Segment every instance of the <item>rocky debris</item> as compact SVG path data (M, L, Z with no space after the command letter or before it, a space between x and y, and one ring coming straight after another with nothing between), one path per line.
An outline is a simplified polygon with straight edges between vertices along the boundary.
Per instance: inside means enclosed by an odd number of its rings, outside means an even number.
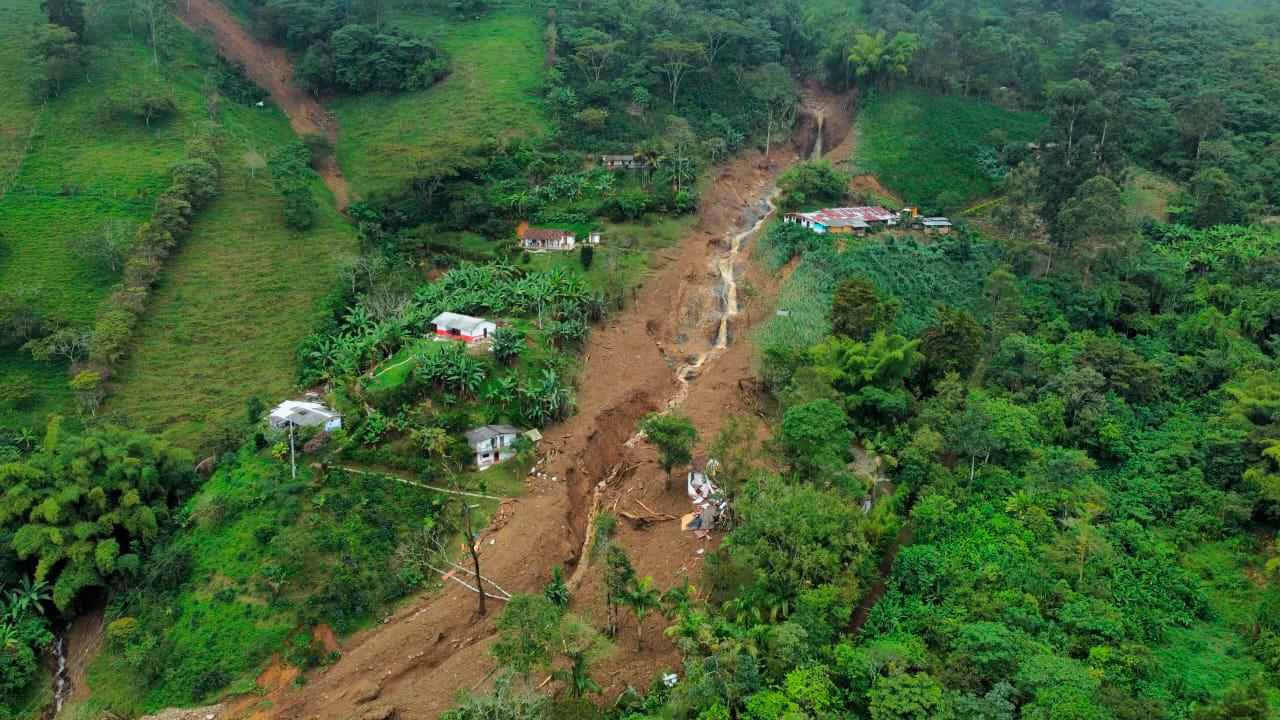
M396 715L396 707L389 705L385 705L370 710L361 716L361 720L392 720Z
M331 434L327 431L321 431L303 445L302 452L305 454L312 454L318 451L327 445Z
M178 708L169 708L153 715L143 716L138 720L222 720L226 712L226 706L221 704L186 709Z
M196 471L200 478L207 479L214 473L215 456L209 456L201 461L196 467Z
M364 681L353 686L350 692L350 695L354 703L361 704L369 702L378 698L381 693L381 687L376 683L372 681Z

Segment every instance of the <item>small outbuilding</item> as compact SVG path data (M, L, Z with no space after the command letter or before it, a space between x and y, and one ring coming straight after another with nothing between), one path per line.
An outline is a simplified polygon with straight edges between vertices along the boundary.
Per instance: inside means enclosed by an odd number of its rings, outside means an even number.
M342 416L337 412L318 402L288 400L281 403L270 412L268 419L270 425L277 428L323 426L324 430L331 431L342 427Z
M479 342L492 336L496 330L496 324L485 319L449 312L443 312L432 320L437 339L453 340L471 343Z
M629 154L600 154L599 160L602 167L613 169L642 169L649 166L649 161L645 158L639 157Z
M522 236L522 246L525 250L533 252L558 251L572 251L576 244L576 234L567 230L551 228L526 228ZM594 240L598 243L598 234Z
M952 225L948 218L944 217L924 217L918 219L915 224L921 227L926 233L947 234L951 231Z
M493 465L511 458L514 454L513 447L522 431L510 425L490 424L468 431L464 436L475 457L475 463L478 468L485 469Z

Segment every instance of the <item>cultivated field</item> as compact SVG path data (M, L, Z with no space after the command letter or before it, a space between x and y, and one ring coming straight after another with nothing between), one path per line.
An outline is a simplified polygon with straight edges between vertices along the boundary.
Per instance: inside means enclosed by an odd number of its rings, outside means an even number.
M981 101L933 94L915 90L900 90L863 102L856 123L858 143L854 161L856 171L874 173L878 179L909 203L931 204L941 193L952 192L967 201L990 193L995 183L982 164L982 154L990 147L989 136L992 130L1003 130L1009 143L1026 143L1036 138L1044 127L1045 119L1037 114L1003 109Z

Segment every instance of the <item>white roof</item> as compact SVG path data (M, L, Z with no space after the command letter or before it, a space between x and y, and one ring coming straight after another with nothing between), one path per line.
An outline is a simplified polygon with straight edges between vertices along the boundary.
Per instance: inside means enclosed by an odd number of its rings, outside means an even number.
M480 318L449 312L443 312L431 321L438 328L455 330L462 334L470 336L477 335L480 329L487 325L494 325L490 321Z
M297 426L307 426L324 424L341 417L340 414L320 403L314 402L288 400L281 403L272 410L269 417L273 424L291 423Z
M948 218L944 217L925 217L919 221L925 226L950 226L951 224Z
M491 424L474 429L464 434L468 444L474 448L482 442L489 439L506 435L518 435L521 431L517 428L509 425L495 424Z

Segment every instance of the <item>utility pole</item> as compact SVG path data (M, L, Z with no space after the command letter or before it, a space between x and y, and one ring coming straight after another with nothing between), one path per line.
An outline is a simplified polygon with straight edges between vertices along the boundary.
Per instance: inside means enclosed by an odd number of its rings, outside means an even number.
M295 424L291 422L289 423L290 435L290 447L291 475L292 479L296 480L296 465L295 442Z

